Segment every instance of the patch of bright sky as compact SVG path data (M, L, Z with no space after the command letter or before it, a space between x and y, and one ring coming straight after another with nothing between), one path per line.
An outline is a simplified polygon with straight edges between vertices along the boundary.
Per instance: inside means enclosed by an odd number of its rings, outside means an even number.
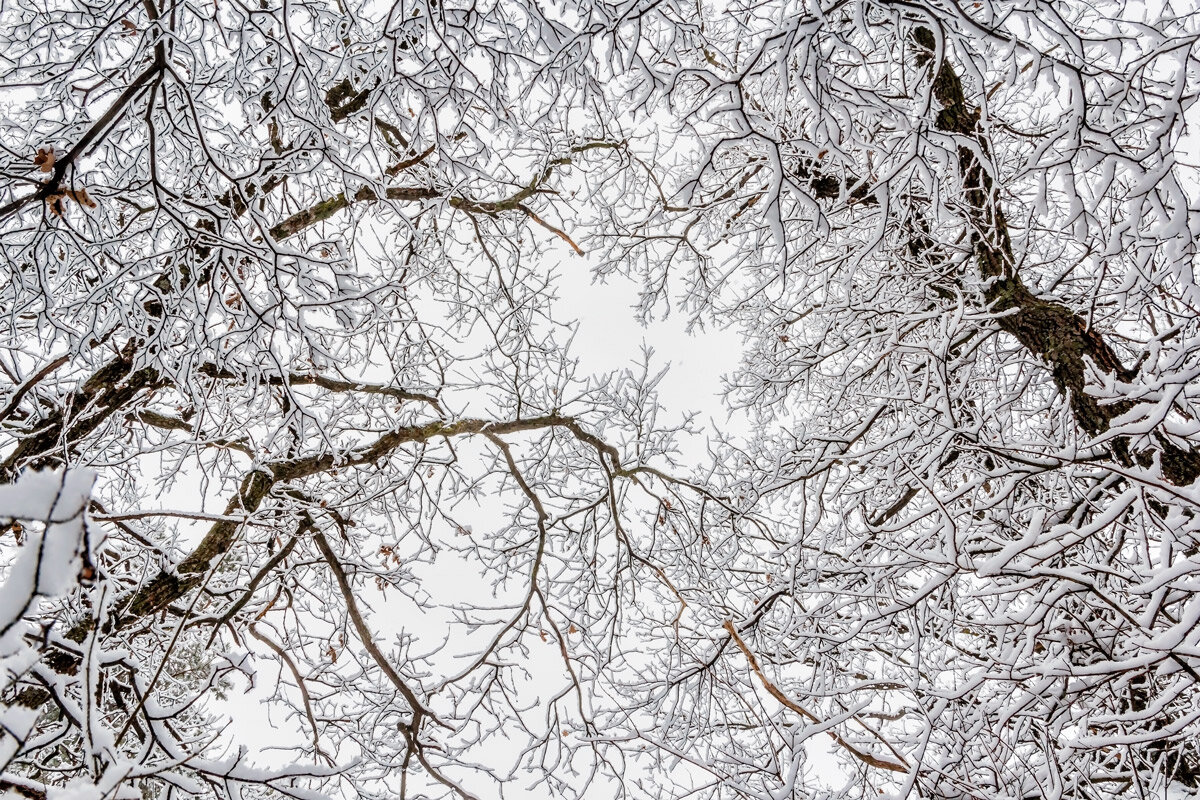
M644 347L653 348L652 371L668 367L666 374L657 387L662 406L671 416L695 412L702 422L711 418L724 419L728 413L722 401L723 377L738 367L743 350L743 337L734 329L689 329L687 316L681 314L643 322L638 320L637 310L640 299L640 285L635 279L619 274L606 275L603 280L594 279L590 268L583 258L571 257L561 264L556 288L559 296L557 307L561 319L572 320L575 327L574 356L578 359L581 373L599 376L636 367L641 360Z
M1184 189L1189 193L1192 204L1200 204L1200 107L1194 105L1185 115L1186 125L1175 150L1176 161L1184 178L1181 182Z

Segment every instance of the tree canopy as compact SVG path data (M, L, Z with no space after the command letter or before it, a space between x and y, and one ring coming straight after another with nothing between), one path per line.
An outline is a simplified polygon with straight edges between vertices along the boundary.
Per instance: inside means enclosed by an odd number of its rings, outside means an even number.
M0 757L0 791L27 798L820 798L1141 798L1200 790L1200 295L1200 166L1189 163L1185 134L1200 85L1200 13L1192 1L765 0L761 2L360 0L5 0L0 14L0 508ZM618 326L669 314L738 334L744 350L723 401L745 426L672 415L658 399L659 367L638 352L611 376L584 372L558 287L592 279L635 280L642 300Z

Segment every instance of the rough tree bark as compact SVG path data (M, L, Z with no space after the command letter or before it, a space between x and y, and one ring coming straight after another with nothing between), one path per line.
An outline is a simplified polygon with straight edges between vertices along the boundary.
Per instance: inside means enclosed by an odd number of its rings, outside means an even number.
M994 178L977 154L989 152L987 138L980 126L980 111L969 104L960 78L946 56L934 65L933 93L940 106L935 123L939 130L971 141L958 147L959 170L968 217L970 242L981 276L987 283L984 295L989 310L998 314L996 324L1049 366L1058 389L1067 396L1079 429L1092 438L1107 432L1116 418L1132 410L1136 404L1130 401L1102 402L1087 391L1088 361L1099 371L1129 382L1135 377L1100 333L1089 327L1084 318L1059 302L1033 294L1021 279L1017 269L1009 231ZM1155 436L1163 478L1176 486L1191 485L1200 475L1200 452L1181 448L1160 436ZM1128 437L1118 437L1111 443L1113 458L1127 466L1135 461L1150 467L1156 454L1148 452L1133 453ZM920 65L928 65L936 58L937 46L933 30L921 26L914 31Z

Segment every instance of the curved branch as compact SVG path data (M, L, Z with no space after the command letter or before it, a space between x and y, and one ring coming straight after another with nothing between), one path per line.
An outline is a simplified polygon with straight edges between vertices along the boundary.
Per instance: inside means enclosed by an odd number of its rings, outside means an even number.
M543 186L558 168L571 164L576 154L598 149L619 149L625 146L624 142L597 141L571 147L569 155L550 161L544 169L525 186L509 197L496 201L478 201L430 187L391 187L384 190L382 199L405 202L445 199L453 209L492 216L509 211L520 211L563 238L579 252L579 249L565 233L546 224L524 206L525 202L537 194L546 192ZM311 226L327 219L356 203L378 202L382 197L375 189L364 186L348 197L345 192L341 192L289 217L271 228L269 234L278 241L291 237ZM424 153L416 159L425 158Z
M727 620L723 626L737 647L741 650L752 670L758 677L768 693L786 707L817 725L823 724L823 720L790 699L773 683L763 673L755 657L738 634L732 623ZM908 773L910 768L907 764L888 760L861 750L834 731L828 730L828 734L836 743L860 761L869 766L895 772ZM895 752L890 743L884 743Z

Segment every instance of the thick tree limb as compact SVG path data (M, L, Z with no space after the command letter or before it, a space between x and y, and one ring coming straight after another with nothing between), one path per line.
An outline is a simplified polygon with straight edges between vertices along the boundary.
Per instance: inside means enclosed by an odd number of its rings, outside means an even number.
M970 230L970 243L982 277L987 283L983 294L990 310L997 313L996 326L1011 335L1049 367L1056 385L1067 397L1077 424L1086 435L1094 437L1108 432L1114 419L1136 408L1134 401L1103 401L1087 392L1089 365L1126 381L1136 377L1099 333L1087 325L1087 320L1064 304L1033 294L1018 275L1009 229L992 175L978 156L989 152L988 142L979 125L980 112L967 101L960 77L945 57L936 66L932 91L940 107L934 124L939 131L971 140L958 147L959 167ZM817 199L838 200L847 198L857 204L877 205L874 185L849 173L840 178L824 174L815 162L797 168L793 175L807 185ZM1155 437L1163 477L1173 485L1187 486L1200 477L1200 452L1179 447L1159 435ZM1128 466L1136 460L1145 467L1153 463L1154 453L1132 454L1129 440L1121 436L1112 443L1113 456ZM930 28L920 27L914 31L920 65L930 64L936 52L936 40ZM935 249L927 230L913 231L910 249L915 257L926 256Z
M980 113L967 102L960 78L944 56L935 66L932 91L941 108L936 117L935 126L943 132L969 139L971 143L958 146L959 167L970 229L970 241L982 277L988 282L983 294L991 310L999 313L995 323L1049 366L1056 384L1067 396L1077 424L1090 437L1108 432L1113 420L1136 407L1132 401L1103 402L1087 392L1089 362L1101 371L1128 381L1134 377L1103 337L1088 325L1085 319L1063 304L1034 295L1022 281L1016 267L1009 230L992 175L978 156L989 152L987 140L979 126ZM1200 475L1200 454L1158 437L1163 478L1176 485L1191 485ZM913 36L921 49L917 63L928 64L934 59L937 47L934 34L928 27L918 27ZM1124 437L1112 443L1116 459L1130 463L1130 444ZM1138 460L1147 466L1151 457L1145 453Z
M81 386L69 395L62 408L54 412L37 430L22 438L13 452L0 466L0 474L11 479L22 466L42 467L58 460L50 454L62 448L70 449L75 442L92 432L141 393L164 387L167 383L153 367L134 369L135 343L132 339L118 356L100 368Z
M967 103L960 78L945 57L938 63L933 83L934 96L942 107L936 118L936 127L943 132L969 138L975 146L960 145L958 151L960 172L971 230L970 239L982 277L989 282L984 295L995 312L1012 312L997 319L998 324L1051 366L1058 388L1069 394L1078 425L1093 437L1106 431L1112 419L1132 408L1132 403L1103 404L1085 391L1087 368L1084 359L1089 358L1099 369L1126 378L1131 377L1112 348L1098 334L1088 328L1085 320L1064 305L1033 296L1017 274L1010 233L992 176L977 154L990 152L987 141L979 127L980 112ZM936 49L933 31L923 27L916 30L914 37L923 50L917 61L929 63Z
M421 425L402 427L382 435L370 445L342 454L327 453L267 463L246 476L237 494L227 505L225 515L233 518L215 523L190 555L179 564L175 573L163 572L131 597L125 609L126 617L137 618L165 608L196 586L214 561L231 547L244 518L256 511L277 484L302 479L328 470L376 463L403 445L428 442L434 439L479 434L503 435L557 427L569 428L576 420L560 415L546 415L532 418L504 421L465 419L454 421L436 421Z
M1035 296L1023 283L1017 271L1010 235L992 176L979 157L989 153L987 141L979 126L979 111L968 104L959 76L944 56L936 65L932 93L941 107L935 122L939 130L971 141L957 148L972 250L987 285L983 293L992 311L1001 312L996 324L1050 366L1057 387L1066 394L1078 426L1092 437L1108 432L1114 419L1136 408L1135 402L1124 400L1104 403L1086 392L1088 361L1100 370L1128 381L1135 377L1101 335L1089 327L1085 319L1062 304ZM1156 436L1161 473L1167 482L1180 486L1192 485L1200 475L1200 452L1178 447L1160 435ZM1183 751L1165 739L1143 745L1148 752L1159 752L1172 769L1174 778L1190 786L1200 785L1200 772ZM1111 443L1114 457L1127 466L1135 460L1145 466L1153 464L1154 453L1133 453L1128 438L1119 436ZM913 34L920 49L917 63L930 64L937 51L936 39L930 28L918 27ZM1141 692L1131 690L1128 709L1140 715L1155 702L1148 676L1141 681ZM1189 671L1193 671L1173 652L1171 657ZM1110 605L1132 622L1132 617L1109 601Z

